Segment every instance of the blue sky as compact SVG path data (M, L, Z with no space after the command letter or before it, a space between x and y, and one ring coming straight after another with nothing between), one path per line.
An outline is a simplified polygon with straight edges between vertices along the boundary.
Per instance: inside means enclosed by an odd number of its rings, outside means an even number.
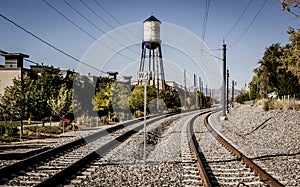
M65 0L71 5L77 9L103 32L93 26L72 9L62 0L48 0L46 1L95 38L103 38L105 33L110 33L128 24L141 23L152 14L162 21L162 29L165 23L174 24L187 30L201 39L204 15L205 0L174 1L166 0L155 0L151 1L137 0L118 1L112 0L95 0L107 11L117 19L119 24L93 0L84 0L105 22L101 20L96 16L78 0ZM268 0L255 21L239 42L232 46L246 29L264 2L263 0L253 0L249 8L233 31L224 39L228 47L227 60L231 78L238 82L238 88L242 88L245 84L250 82L253 75L253 69L257 67L257 63L262 57L265 47L277 42L287 44L289 35L285 32L289 25L299 29L299 22L291 14L281 11L281 4L276 0ZM48 6L43 0L0 0L0 13L24 27L39 37L78 59L82 59L89 49L95 43L95 39L89 37ZM9 52L20 52L30 55L30 60L66 69L78 69L79 63L56 51L0 17L0 49ZM222 50L216 50L221 48L224 37L232 27L251 0L211 0L210 4L204 41L207 47L217 56L222 57ZM119 53L139 60L140 48L139 43L129 47L137 53L135 54L129 51L123 50ZM171 51L163 48L164 58L171 60ZM134 40L142 42L142 37L139 33ZM0 58L0 64L4 64L4 58ZM200 56L204 54L197 54L188 54L194 56ZM198 48L191 44L190 48ZM223 63L219 60L215 59L217 63ZM119 35L115 40L121 40ZM164 39L162 35L162 44Z

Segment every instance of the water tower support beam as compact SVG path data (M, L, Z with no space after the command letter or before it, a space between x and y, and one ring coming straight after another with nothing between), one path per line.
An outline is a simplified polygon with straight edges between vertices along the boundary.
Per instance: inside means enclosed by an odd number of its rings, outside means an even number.
M152 54L152 81L154 88L155 86L156 77L155 64L155 58L156 52L155 54L155 49L153 49L152 52L153 56Z
M158 49L159 47L159 56L160 62L161 76L162 89L165 90L165 79L164 70L163 63L162 54L161 45L160 43Z

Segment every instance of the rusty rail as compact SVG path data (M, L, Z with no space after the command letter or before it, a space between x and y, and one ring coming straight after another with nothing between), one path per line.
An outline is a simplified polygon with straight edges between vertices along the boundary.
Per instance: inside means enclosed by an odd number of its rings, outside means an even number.
M219 135L217 131L215 131L208 122L208 120L209 116L213 113L209 113L204 119L204 123L207 128L214 137L224 146L239 159L245 163L251 170L252 171L259 176L260 180L267 184L271 186L278 187L283 187L284 185L282 184L273 177L268 173L256 164L250 159L239 151L222 137L222 136Z
M200 114L195 116L190 120L189 125L187 125L187 129L188 143L191 150L193 154L194 158L196 162L196 165L199 171L202 181L202 182L205 187L209 187L213 186L211 183L207 173L206 172L203 164L200 158L200 149L194 133L193 126L194 122L199 115L202 115L209 112L204 112Z

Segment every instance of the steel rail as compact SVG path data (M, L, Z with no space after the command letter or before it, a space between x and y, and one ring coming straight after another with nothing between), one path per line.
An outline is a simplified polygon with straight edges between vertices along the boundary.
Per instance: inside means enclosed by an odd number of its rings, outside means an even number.
M252 171L259 176L260 180L265 183L271 186L276 187L281 187L285 186L278 181L278 180L273 177L259 166L256 164L249 158L243 154L237 149L227 141L209 124L208 119L212 113L209 113L204 119L204 123L207 128L212 135L225 147L232 153L240 160L247 165L250 169Z
M83 137L77 140L68 143L58 147L50 149L22 160L13 164L0 169L0 185L4 184L8 181L18 176L19 171L23 170L24 171L28 171L28 168L32 168L33 171L35 167L32 166L36 164L37 163L39 163L54 156L58 154L64 153L65 151L78 145L84 145L94 141L99 138L109 134L117 130L124 128L124 127L132 125L141 120L142 119L138 118L137 119L126 122L97 132L86 137ZM158 119L161 119L166 116L170 116L175 114L177 113L170 113L166 114L162 114L160 118L158 114L153 116L147 117L147 119L151 118L158 117Z
M196 163L195 163L197 167L201 177L203 185L206 187L210 187L214 186L212 185L210 180L206 171L203 163L201 159L202 153L201 153L199 145L196 139L193 127L194 124L196 119L197 118L201 115L203 115L210 112L211 111L205 111L195 116L190 120L188 126L187 124L187 129L188 143L191 150L195 159Z
M143 124L115 138L109 142L102 146L97 149L97 150L90 153L84 157L54 175L37 185L35 187L39 187L58 186L69 182L67 181L77 174L77 172L80 172L82 168L86 167L86 165L89 165L96 160L104 156L110 151L119 145L130 137L135 134L139 131L144 127ZM147 125L149 125L166 117L172 116L178 113L170 113L165 116L161 116L152 120L148 121Z

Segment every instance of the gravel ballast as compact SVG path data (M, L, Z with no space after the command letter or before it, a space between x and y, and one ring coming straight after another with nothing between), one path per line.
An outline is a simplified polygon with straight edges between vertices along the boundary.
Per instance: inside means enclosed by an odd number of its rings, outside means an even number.
M220 113L214 114L210 119L211 123L217 129L231 142L247 156L254 160L256 163L285 185L288 186L300 186L300 111L286 110L279 110L265 111L260 107L255 107L247 105L240 105L240 106L230 111L228 115L228 120L222 121L220 119Z

